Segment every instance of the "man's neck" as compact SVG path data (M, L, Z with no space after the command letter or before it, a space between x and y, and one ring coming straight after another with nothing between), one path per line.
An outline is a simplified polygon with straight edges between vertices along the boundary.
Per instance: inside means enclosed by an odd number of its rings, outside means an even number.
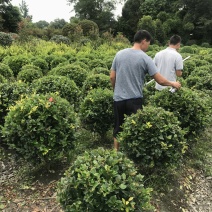
M140 45L138 43L134 43L134 46L133 44L132 49L137 50L141 50Z

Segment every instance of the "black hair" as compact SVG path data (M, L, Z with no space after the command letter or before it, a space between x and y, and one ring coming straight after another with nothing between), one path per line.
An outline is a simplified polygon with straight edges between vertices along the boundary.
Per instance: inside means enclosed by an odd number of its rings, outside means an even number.
M181 37L178 35L173 35L170 39L169 44L171 45L175 45L181 42Z
M151 41L152 37L151 35L148 31L144 30L139 30L134 36L134 41L135 43L139 43L143 40L146 39L146 41Z

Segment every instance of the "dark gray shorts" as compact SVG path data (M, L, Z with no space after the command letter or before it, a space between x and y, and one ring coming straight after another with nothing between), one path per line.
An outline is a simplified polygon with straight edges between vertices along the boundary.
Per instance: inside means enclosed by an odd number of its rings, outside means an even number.
M113 137L116 138L117 134L122 130L121 125L123 124L124 120L124 115L130 115L137 112L138 109L142 109L142 98L138 98L134 99L130 99L121 101L114 101L114 109L115 121L114 126Z

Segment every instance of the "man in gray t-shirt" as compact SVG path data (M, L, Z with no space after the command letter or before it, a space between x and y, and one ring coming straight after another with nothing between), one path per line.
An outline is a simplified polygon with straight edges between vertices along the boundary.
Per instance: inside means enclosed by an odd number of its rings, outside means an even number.
M131 115L132 113L136 113L137 110L142 108L142 103L144 79L146 72L155 79L155 81L162 85L171 86L178 89L182 86L179 82L173 82L169 81L160 74L157 70L157 68L151 58L144 53L146 52L150 43L151 37L150 33L145 30L140 30L135 34L134 39L134 45L130 48L119 51L116 55L112 64L110 76L111 83L113 87L114 91L114 105L115 123L113 135L114 137L114 148L118 151L119 145L116 139L117 134L121 131L120 127L124 121L124 115Z
M156 66L157 66L160 73L163 76L167 79L171 81L176 81L177 79L178 76L179 78L182 74L183 66L183 61L182 56L176 51L180 48L181 38L181 37L177 35L173 35L170 39L169 43L169 47L159 52L155 55L154 62ZM161 90L167 87L168 86L163 86L156 83L155 87L157 90Z

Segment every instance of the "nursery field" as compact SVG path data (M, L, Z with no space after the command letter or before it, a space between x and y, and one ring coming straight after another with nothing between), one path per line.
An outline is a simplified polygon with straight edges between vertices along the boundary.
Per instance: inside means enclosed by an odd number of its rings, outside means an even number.
M58 44L41 40L34 40L24 44L13 44L9 47L0 47L0 174L0 210L6 212L19 211L48 212L73 211L77 212L86 211L91 212L106 211L111 212L126 211L189 212L197 211L208 212L212 210L211 188L212 170L212 107L212 48L194 45L181 47L180 52L183 58L190 56L184 63L183 75L179 80L183 87L173 94L167 89L157 93L154 88L154 81L144 86L144 109L126 118L123 126L123 130L118 137L120 152L113 151L113 139L112 135L113 121L113 93L109 78L110 68L114 57L117 51L130 46L128 42L124 40L96 43L74 43L70 45ZM165 47L151 45L147 53L152 59L156 53ZM150 77L146 75L146 82L151 81Z

